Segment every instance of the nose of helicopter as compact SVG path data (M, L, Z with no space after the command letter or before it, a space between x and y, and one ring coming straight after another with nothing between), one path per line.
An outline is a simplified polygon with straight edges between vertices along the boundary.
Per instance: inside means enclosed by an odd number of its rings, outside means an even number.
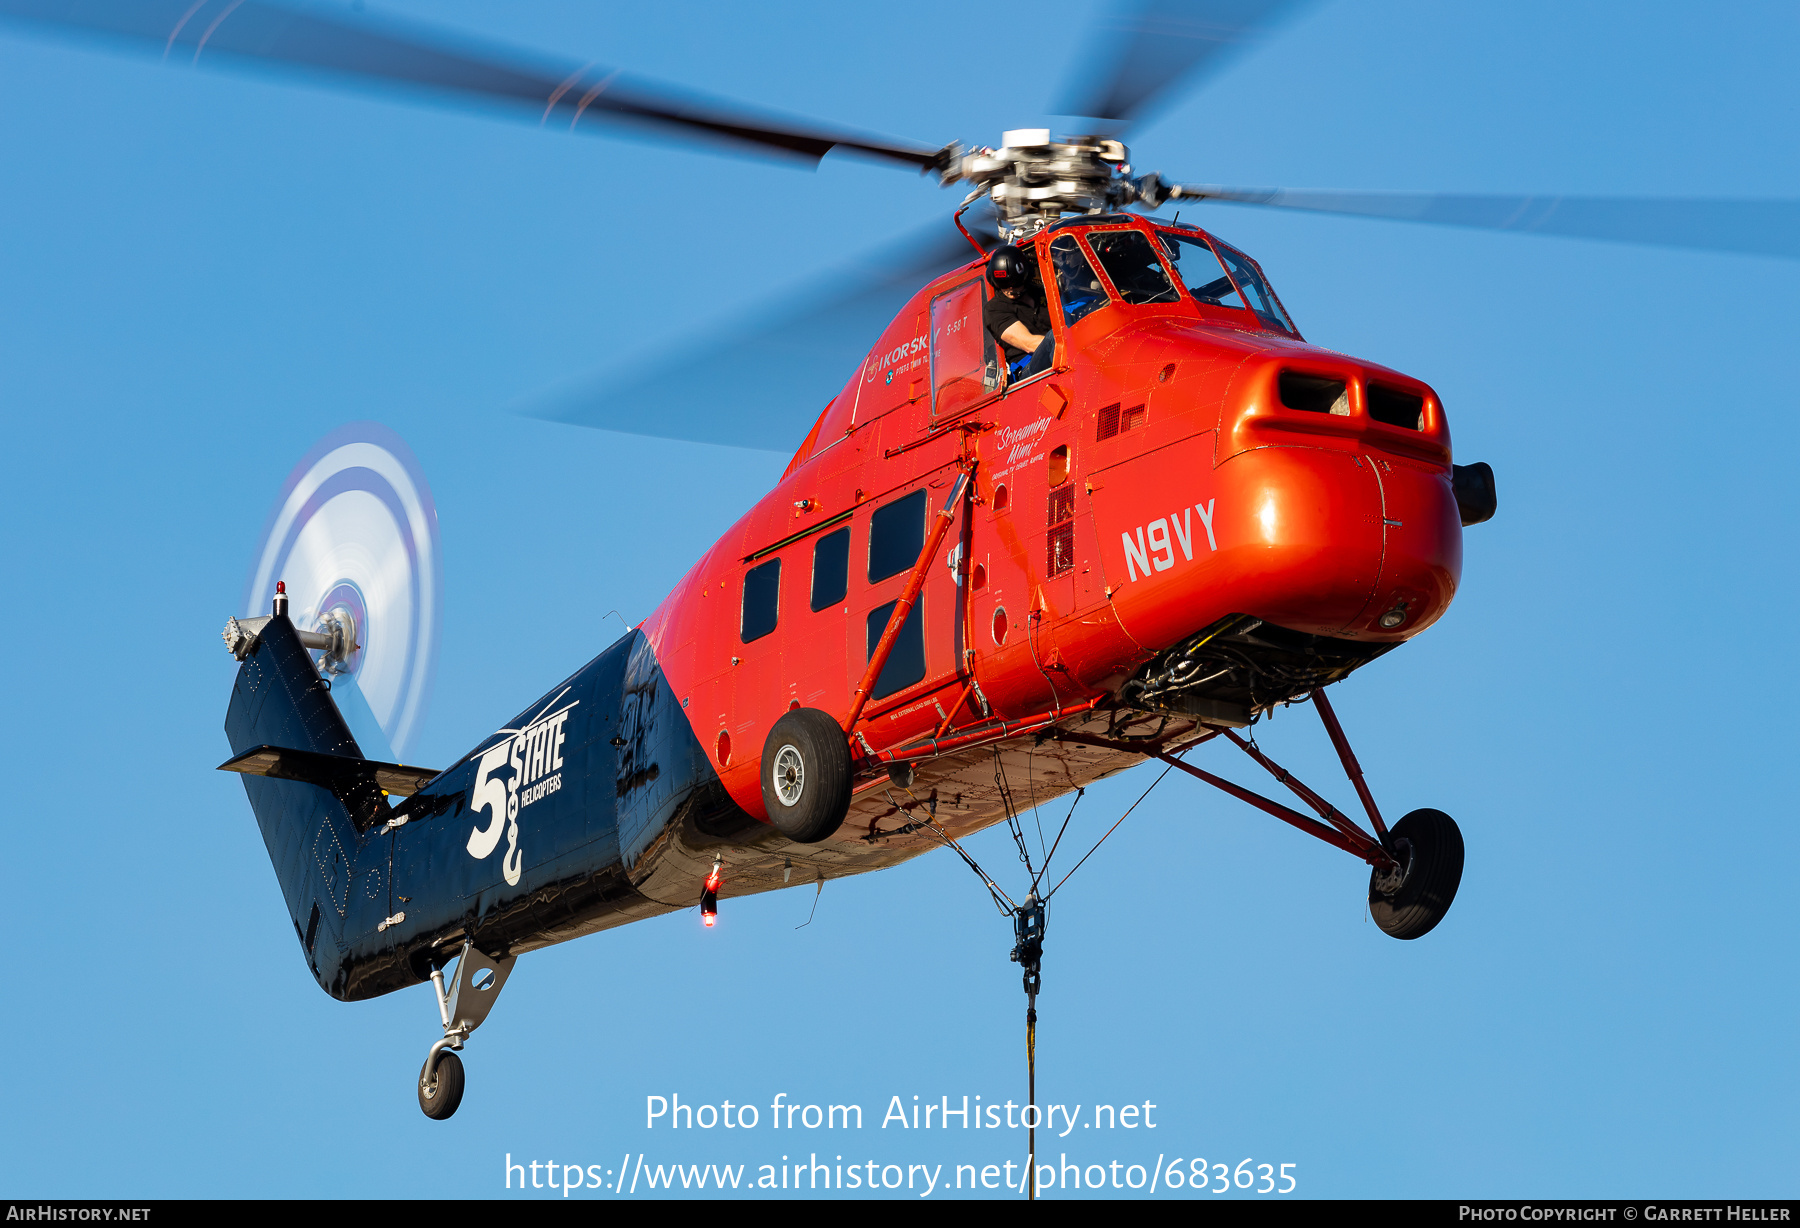
M1222 408L1218 439L1220 495L1249 513L1237 546L1243 576L1261 576L1258 607L1243 610L1296 630L1356 639L1406 639L1434 623L1450 604L1460 576L1462 522L1453 488L1450 433L1440 400L1428 385L1397 372L1322 352L1289 351L1245 364Z
M1218 565L1240 594L1238 609L1293 630L1353 639L1394 640L1409 638L1434 623L1448 607L1460 578L1462 528L1447 467L1388 453L1363 441L1362 446L1262 446L1247 448L1225 461L1217 470L1219 507L1238 509L1236 532L1220 532Z

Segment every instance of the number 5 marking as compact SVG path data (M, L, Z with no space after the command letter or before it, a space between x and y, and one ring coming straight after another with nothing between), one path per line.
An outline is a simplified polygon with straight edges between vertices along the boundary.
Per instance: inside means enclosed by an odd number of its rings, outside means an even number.
M472 857L482 860L493 852L505 828L507 804L507 792L503 780L491 777L490 773L505 765L512 742L510 738L483 754L471 791L470 806L472 812L478 813L485 808L491 814L486 829L479 827L473 829L467 843L467 850Z

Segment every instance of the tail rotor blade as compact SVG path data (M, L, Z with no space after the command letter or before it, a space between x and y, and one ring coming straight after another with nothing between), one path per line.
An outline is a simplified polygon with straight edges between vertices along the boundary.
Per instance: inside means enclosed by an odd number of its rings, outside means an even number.
M320 657L318 664L365 757L396 763L415 741L431 696L441 624L442 567L437 518L431 492L416 457L396 433L378 423L362 422L342 426L322 438L292 470L268 515L250 570L241 609L250 615L266 614L278 580L291 596L290 616L300 632L318 631L339 618L352 639L342 658Z

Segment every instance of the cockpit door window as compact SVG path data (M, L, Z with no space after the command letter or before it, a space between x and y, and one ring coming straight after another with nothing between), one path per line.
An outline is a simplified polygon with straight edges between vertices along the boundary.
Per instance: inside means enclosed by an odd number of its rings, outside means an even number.
M1179 302L1180 296L1170 281L1147 236L1138 229L1088 232L1087 241L1102 269L1125 303L1135 305Z
M957 413L999 388L1001 381L999 358L983 324L984 279L976 278L935 297L932 302L930 316L931 342L930 355L934 416Z
M1108 301L1108 294L1073 235L1064 234L1050 244L1049 254L1057 285L1065 327L1070 326Z

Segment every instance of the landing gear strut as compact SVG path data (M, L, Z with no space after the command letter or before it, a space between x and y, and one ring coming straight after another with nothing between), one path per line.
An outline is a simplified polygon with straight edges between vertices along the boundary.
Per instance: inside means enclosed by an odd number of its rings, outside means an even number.
M466 941L457 958L454 982L447 992L441 967L434 968L431 975L444 1032L443 1038L432 1045L419 1076L417 1091L420 1107L426 1116L439 1121L454 1115L464 1092L464 1070L458 1054L471 1033L485 1020L513 966L516 956L493 960L475 948L472 942Z
M1387 828L1323 688L1312 690L1311 698L1375 832L1371 835L1235 731L1224 727L1203 736L1201 740L1222 734L1318 814L1323 823L1181 760L1155 741L1131 742L1063 730L1053 735L1063 740L1150 755L1367 862L1372 868L1369 896L1370 914L1382 931L1399 939L1414 939L1432 930L1449 910L1461 880L1465 845L1452 817L1435 809L1414 810L1391 829Z

